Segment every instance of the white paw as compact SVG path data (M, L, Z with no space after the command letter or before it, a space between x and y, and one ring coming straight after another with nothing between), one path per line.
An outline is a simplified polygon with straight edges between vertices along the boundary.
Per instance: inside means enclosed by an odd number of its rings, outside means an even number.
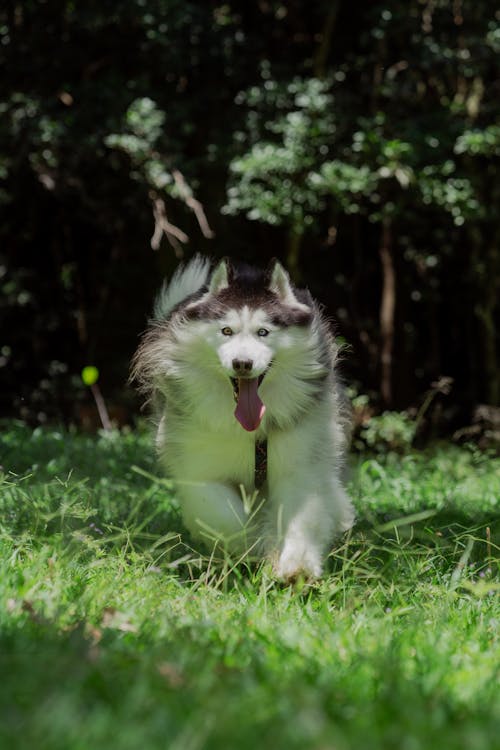
M302 541L296 543L288 542L286 543L274 566L275 575L280 579L284 581L293 581L302 577L306 579L315 579L320 577L322 573L322 569L321 556L318 550L308 545Z

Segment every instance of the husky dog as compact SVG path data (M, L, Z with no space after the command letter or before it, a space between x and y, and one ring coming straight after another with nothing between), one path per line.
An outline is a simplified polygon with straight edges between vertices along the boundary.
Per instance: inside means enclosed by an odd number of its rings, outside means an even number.
M295 288L281 264L274 260L265 272L223 260L211 272L209 261L199 256L179 268L157 298L153 320L135 356L132 374L152 399L158 421L156 444L163 467L177 484L184 522L195 538L220 542L231 554L269 556L278 579L321 576L323 558L334 536L353 525L353 510L341 480L348 428L334 367L338 351L328 325L308 291ZM259 456L267 448L266 478L257 493L257 475L262 473Z

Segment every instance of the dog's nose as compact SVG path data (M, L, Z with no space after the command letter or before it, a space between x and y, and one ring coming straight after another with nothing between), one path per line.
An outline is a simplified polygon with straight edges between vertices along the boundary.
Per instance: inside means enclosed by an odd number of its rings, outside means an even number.
M243 375L248 374L252 370L253 366L253 360L246 360L232 359L232 365L235 373L239 375Z

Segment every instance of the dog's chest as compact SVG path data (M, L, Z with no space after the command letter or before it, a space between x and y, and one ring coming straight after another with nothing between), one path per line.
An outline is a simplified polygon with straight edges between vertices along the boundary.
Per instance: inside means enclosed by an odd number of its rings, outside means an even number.
M237 485L242 484L247 488L251 488L254 482L255 464L255 435L247 433L237 424L237 429L225 430L201 429L184 424L180 430L166 431L164 449L164 454L172 474L178 477L186 476L193 480L216 481L227 481Z

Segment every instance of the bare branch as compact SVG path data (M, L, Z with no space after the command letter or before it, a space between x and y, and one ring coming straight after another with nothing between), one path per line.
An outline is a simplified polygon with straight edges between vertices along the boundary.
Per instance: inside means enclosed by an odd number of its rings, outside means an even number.
M152 202L155 225L154 232L150 242L151 246L153 250L158 250L161 243L162 236L165 235L178 257L182 256L182 249L180 243L186 244L189 239L188 235L175 225L170 222L167 217L165 203L154 191L150 191L149 196Z
M194 212L201 230L204 236L209 239L215 236L208 223L202 204L196 199L194 197L184 177L180 171L176 169L171 172L179 192L180 196L184 201Z

